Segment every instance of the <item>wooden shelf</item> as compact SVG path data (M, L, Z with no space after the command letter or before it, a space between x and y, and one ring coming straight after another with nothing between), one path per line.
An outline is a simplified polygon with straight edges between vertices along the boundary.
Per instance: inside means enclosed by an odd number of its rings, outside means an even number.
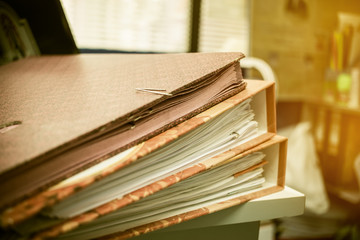
M321 100L311 99L292 99L280 98L277 102L277 119L279 128L295 124L302 121L307 121L311 123L312 127L312 131L316 146L324 179L327 186L332 186L332 189L341 189L348 192L354 192L359 191L360 186L357 182L356 175L354 168L354 162L356 158L360 153L360 109L354 109L338 104L327 103Z

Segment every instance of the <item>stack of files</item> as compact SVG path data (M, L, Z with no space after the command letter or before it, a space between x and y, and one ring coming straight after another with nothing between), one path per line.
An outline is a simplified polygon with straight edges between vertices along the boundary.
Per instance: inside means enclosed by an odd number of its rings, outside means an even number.
M156 54L150 55L115 54L89 55L85 54L56 56L29 57L0 67L1 106L0 111L1 131L0 148L0 209L12 205L57 183L99 162L151 138L239 92L245 88L245 83L242 79L239 61L244 55L240 53L206 54Z
M242 80L240 86L246 85L246 88L215 101L216 105L204 108L192 115L177 120L175 124L169 124L156 134L150 134L133 144L129 144L114 153L98 159L93 164L82 167L61 179L42 186L41 190L29 194L2 211L1 224L8 232L13 231L23 238L46 239L50 238L79 239L100 238L128 238L220 210L282 189L284 185L286 150L286 139L275 135L275 99L273 83L253 80ZM220 61L225 55L214 54ZM21 125L5 133L10 133L21 127ZM193 54L184 54L193 58ZM201 58L202 53L196 57ZM235 75L239 78L239 72Z

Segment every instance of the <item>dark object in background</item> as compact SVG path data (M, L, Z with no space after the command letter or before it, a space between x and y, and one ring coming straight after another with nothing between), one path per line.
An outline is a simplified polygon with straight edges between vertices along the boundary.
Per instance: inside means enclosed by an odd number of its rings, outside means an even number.
M2 0L13 8L20 18L25 18L28 22L41 54L69 54L78 53L78 51L70 29L60 2L59 0L34 0L30 1L24 0Z

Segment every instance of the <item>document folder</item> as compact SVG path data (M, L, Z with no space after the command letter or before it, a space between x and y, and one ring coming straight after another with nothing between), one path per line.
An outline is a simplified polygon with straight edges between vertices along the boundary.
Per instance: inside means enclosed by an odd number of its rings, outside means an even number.
M89 167L151 138L188 119L244 89L246 85L242 79L239 61L244 55L240 53L194 53L188 54L89 54L30 57L0 67L0 87L2 91L0 98L1 105L0 114L2 132L0 141L0 209L13 205Z
M121 198L117 198L101 205L93 209L61 221L60 223L51 228L40 233L41 236L62 234L72 229L67 228L64 226L72 226L75 228L99 217L104 216L148 196L197 174L227 162L238 155L251 149L274 136L276 131L275 118L274 84L270 82L259 81L255 80L245 80L247 87L245 90L186 121L128 150L128 152L117 159L102 162L103 166L94 166L93 171L86 174L80 173L72 178L67 179L32 198L30 198L4 212L2 216L2 221L3 225L14 225L35 214L45 207L49 208L54 204L58 202L62 203L67 201L66 197L73 195L76 199L78 190L101 183L102 179L107 180L106 176L112 177L116 172L122 172L124 167L128 165L130 166L138 161L141 162L142 158L167 146L191 132L198 129L206 123L250 99L251 99L251 106L254 113L254 119L257 123L258 132L251 138L246 141L239 144L230 149L226 150L187 167L156 181L150 182L144 186L129 192ZM32 223L32 218L27 222ZM221 132L222 128L217 130Z

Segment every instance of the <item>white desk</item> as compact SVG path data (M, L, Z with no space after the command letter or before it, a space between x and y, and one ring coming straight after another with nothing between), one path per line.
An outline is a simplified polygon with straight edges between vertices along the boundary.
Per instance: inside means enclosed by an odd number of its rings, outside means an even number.
M140 236L134 239L138 240L143 239L149 239L190 240L194 239L199 240L204 239L208 240L229 239L243 239L247 240L254 239L258 239L260 221L285 217L289 217L303 214L305 205L305 196L302 194L288 187L286 187L283 191L266 196L249 202L207 215L179 224L157 231Z

